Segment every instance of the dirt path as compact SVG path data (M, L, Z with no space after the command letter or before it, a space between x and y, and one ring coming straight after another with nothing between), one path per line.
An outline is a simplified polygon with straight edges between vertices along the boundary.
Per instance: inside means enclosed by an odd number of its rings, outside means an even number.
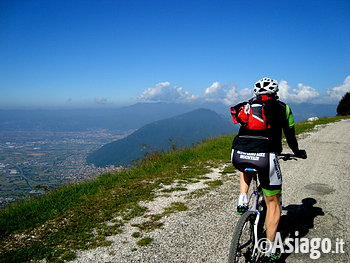
M233 228L239 217L234 213L238 191L238 181L236 173L223 176L219 172L224 168L220 168L207 175L209 181L222 180L224 184L214 189L208 191L208 185L202 182L198 182L186 186L187 191L172 192L170 197L161 196L151 203L145 203L151 213L158 214L173 202L185 202L189 210L165 216L159 220L163 225L159 228L150 232L142 233L142 237L136 238L130 236L137 230L131 224L144 222L147 218L137 218L128 224L122 234L108 238L114 243L110 246L97 248L93 250L78 252L78 258L73 262L104 262L127 263L142 262L167 263L171 262L195 263L199 262L218 263L223 263L227 261L227 255ZM350 201L350 171L350 121L348 120L325 126L299 140L300 147L306 149L309 157L307 160L290 161L281 163L284 178L283 201L284 207L282 225L284 232L291 233L298 231L300 237L315 238L328 238L335 243L339 237L345 241L344 249L347 254L324 254L318 259L314 260L310 259L309 254L291 254L286 258L285 262L350 262L348 245L350 244L349 225L349 213L347 206ZM146 247L139 247L135 243L143 237L148 237L154 240ZM202 191L207 191L204 195L197 195Z
M335 245L337 238L342 239L345 243L344 249L347 254L338 254L334 253L324 254L314 262L350 262L349 248L350 242L350 236L349 232L350 222L350 207L349 207L350 195L350 121L347 120L332 124L320 129L311 135L300 141L300 147L306 149L308 154L308 159L295 161L281 162L282 168L284 172L284 191L283 202L289 211L283 211L289 215L289 226L290 230L298 230L300 237L304 236L308 238L329 238L333 244L332 251L336 249ZM308 254L292 254L287 258L286 262L308 262L312 261ZM307 211L300 209L303 202L307 207Z

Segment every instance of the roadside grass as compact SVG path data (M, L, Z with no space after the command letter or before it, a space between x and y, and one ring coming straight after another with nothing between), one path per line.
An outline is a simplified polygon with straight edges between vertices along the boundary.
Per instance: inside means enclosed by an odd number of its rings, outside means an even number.
M208 139L192 147L170 152L150 154L147 158L131 168L120 172L103 174L91 181L73 185L66 185L40 197L24 199L0 210L0 262L26 262L44 259L48 262L63 262L75 258L75 249L88 249L100 246L106 246L111 244L104 237L121 233L123 224L134 217L144 215L146 208L140 206L139 202L153 199L157 190L163 185L168 185L177 182L188 182L201 180L205 174L209 172L211 167L217 167L221 164L229 163L232 139L234 135ZM332 117L330 118L322 118L312 123L305 122L296 124L296 130L297 134L311 130L315 125L333 122L345 117ZM153 223L168 213L187 210L186 206L179 202L157 218L153 218ZM145 238L138 246L148 245L152 240ZM214 187L223 183L219 180L208 185ZM223 173L233 173L232 168L227 168ZM152 224L149 228L160 227L162 225ZM107 225L106 222L114 222Z
M163 226L163 223L158 221L164 217L168 216L173 213L184 211L188 210L187 206L184 203L180 202L172 202L169 207L166 207L162 213L148 216L145 216L150 218L150 221L147 221L140 224L135 224L131 225L134 227L138 227L140 232L150 232Z
M144 238L140 240L136 243L138 246L146 246L150 244L153 240L152 238L147 237L145 238Z
M212 188L217 187L223 185L223 184L222 180L217 180L208 182L204 183L206 184L210 187Z
M221 175L225 175L234 173L236 171L234 167L232 166L234 165L229 165L225 167L223 171L221 171Z
M0 262L24 262L32 260L39 260L45 258L49 262L64 262L67 257L72 258L75 250L92 248L98 246L108 245L111 243L105 241L105 236L119 233L124 223L134 217L143 215L147 209L138 205L139 201L152 200L155 196L155 192L164 184L171 184L176 181L181 180L186 181L200 177L209 172L212 165L225 162L230 154L230 146L233 136L226 136L219 138L209 139L193 147L171 152L152 154L138 165L124 171L114 174L110 173L101 175L94 180L74 185L63 186L44 196L23 200L0 210ZM123 218L120 222L110 225L105 223L116 218Z
M335 117L324 117L312 122L306 121L300 122L295 124L295 128L296 134L300 134L302 133L311 131L317 125L327 124L330 123L338 121L343 119L347 119L350 118L350 116L337 116Z
M139 232L134 232L131 236L135 238L140 238L141 237L141 233Z

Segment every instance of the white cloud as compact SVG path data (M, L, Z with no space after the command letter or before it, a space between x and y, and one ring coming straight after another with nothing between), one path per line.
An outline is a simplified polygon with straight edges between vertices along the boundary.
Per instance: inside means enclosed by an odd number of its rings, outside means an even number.
M215 81L209 87L205 89L201 95L194 95L180 87L172 86L170 82L160 82L155 85L155 87L143 91L139 97L140 100L147 101L179 102L191 102L195 101L220 102L229 105L233 105L243 101L245 101L253 97L253 88L238 89L235 85L228 85ZM342 85L332 88L327 91L328 97L321 97L319 93L315 88L299 83L296 88L292 88L284 79L279 82L279 90L278 94L281 100L291 103L301 103L305 102L324 103L339 101L346 92L350 92L350 76L347 76Z
M149 88L141 93L138 99L145 101L152 101L175 102L191 102L196 101L219 102L223 103L227 105L231 105L237 103L241 101L246 100L253 96L253 90L248 88L239 90L234 86L229 87L228 85L222 84L218 82L213 82L213 84L209 87L204 90L204 94L200 96L192 94L180 87L172 87L170 82L161 82L156 84L154 88Z
M225 98L223 99L223 103L227 105L236 104L242 101L250 99L253 95L253 90L248 88L243 89L238 91L236 88L237 87L231 87L228 91Z
M95 103L100 104L106 104L107 102L107 98L100 97L96 97L95 99Z
M223 97L225 96L225 92L223 87L219 82L215 82L208 88L206 88L204 92L206 98L207 97L208 99L213 98Z
M177 102L187 102L195 100L198 96L190 94L191 93L182 89L184 88L178 87L171 87L171 86L170 82L158 82L154 88L149 88L143 92L142 93L139 97L139 99L147 101L156 101Z
M236 86L232 86L230 87L226 85L222 84L218 82L214 82L209 88L205 89L204 94L204 100L207 101L217 102L221 102L227 105L230 105L235 104L243 100L246 100L253 95L252 90L247 88L241 90L237 90Z
M279 82L279 90L278 94L281 99L290 102L301 103L309 101L318 97L319 97L319 94L316 89L312 88L311 86L307 86L303 84L299 83L298 88L294 89L291 88L285 80L283 80Z
M327 94L329 95L329 99L332 101L338 101L348 92L350 92L350 76L347 76L345 79L343 84L339 86L334 87L327 90Z
M218 82L214 82L209 88L205 89L204 96L205 101L214 101L221 102L227 105L235 104L242 101L247 100L253 96L253 88L247 88L238 90L236 86L229 86L222 84ZM283 80L279 83L279 91L278 93L281 99L286 101L298 103L306 102L318 97L319 93L313 88L300 83L298 84L297 88L293 89L288 85L287 81Z

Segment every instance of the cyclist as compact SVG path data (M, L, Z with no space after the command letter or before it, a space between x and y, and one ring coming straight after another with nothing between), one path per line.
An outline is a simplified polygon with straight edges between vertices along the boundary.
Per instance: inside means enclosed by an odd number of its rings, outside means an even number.
M305 150L299 150L298 143L295 135L294 120L291 109L288 105L279 100L277 93L279 89L277 81L270 78L263 78L255 83L254 89L255 97L248 102L241 103L231 108L231 112L235 123L241 123L240 131L233 141L231 159L234 166L240 171L240 194L238 202L237 212L242 215L248 208L248 190L251 178L247 173L243 173L245 168L255 168L258 172L259 179L265 199L267 210L265 223L266 229L266 237L270 242L268 251L261 260L261 262L274 262L280 255L271 253L273 251L274 241L281 214L280 201L282 182L282 176L278 160L278 154L282 152L282 130L284 132L288 145L297 157L307 158Z

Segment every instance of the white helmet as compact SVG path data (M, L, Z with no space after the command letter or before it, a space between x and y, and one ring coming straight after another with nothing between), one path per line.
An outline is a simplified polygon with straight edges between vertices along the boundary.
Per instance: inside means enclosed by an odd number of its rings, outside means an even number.
M278 83L277 81L270 78L267 78L265 77L255 83L254 89L254 93L257 95L268 94L273 94L277 92L278 92L279 88L278 87Z

